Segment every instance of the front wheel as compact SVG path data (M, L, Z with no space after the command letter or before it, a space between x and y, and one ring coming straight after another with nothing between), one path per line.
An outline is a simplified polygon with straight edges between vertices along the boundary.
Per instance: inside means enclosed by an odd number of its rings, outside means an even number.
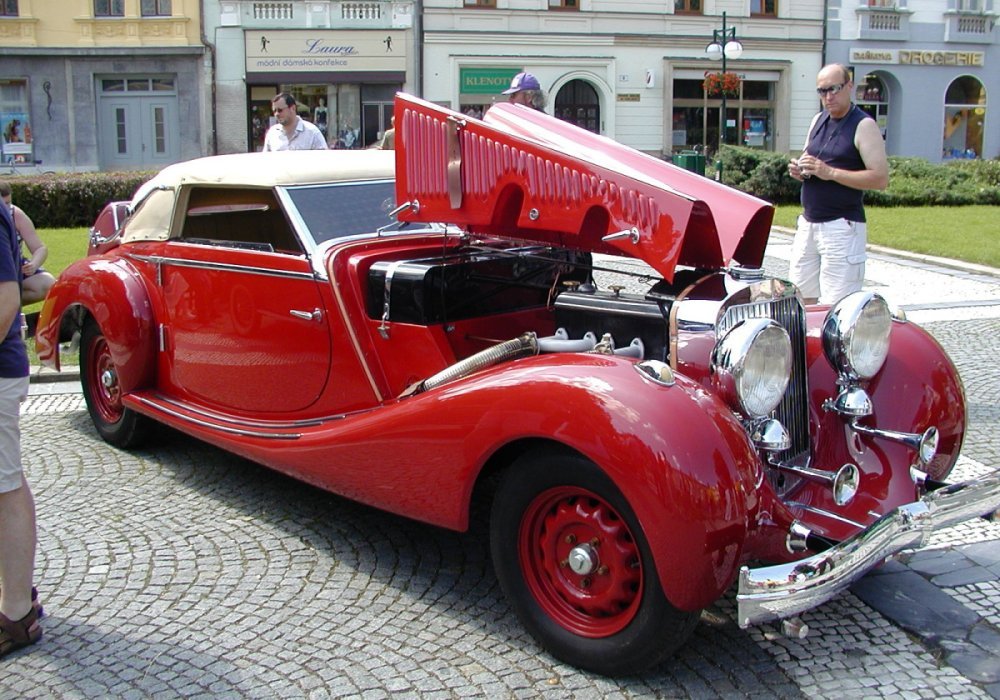
M118 447L127 448L138 446L147 437L151 424L149 419L124 406L122 393L118 377L118 369L114 362L106 337L93 319L87 319L82 332L80 349L81 383L88 411L98 432L105 441Z
M577 667L608 675L633 674L662 662L688 639L700 615L678 610L665 598L647 542L630 507L612 481L590 461L572 454L544 451L524 455L507 471L498 488L491 515L491 547L494 566L500 582L523 624L542 646L554 656Z

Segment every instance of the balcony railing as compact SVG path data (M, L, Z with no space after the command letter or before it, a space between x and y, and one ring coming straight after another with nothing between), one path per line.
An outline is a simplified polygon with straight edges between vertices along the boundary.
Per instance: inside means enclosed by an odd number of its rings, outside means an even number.
M995 39L995 31L996 19L994 15L977 12L952 11L945 13L946 40L954 42L975 43L993 43Z
M406 29L412 25L412 3L398 0L318 0L307 2L288 0L238 0L222 3L223 9L221 20L224 26L241 26L248 29Z
M909 40L909 22L910 12L893 7L879 6L871 6L869 7L858 7L856 11L859 17L859 39L869 39L899 41Z
M294 11L295 3L291 2L252 2L252 16L254 20L290 20L294 19Z
M383 7L386 7L388 3L380 2L340 2L341 14L341 19L347 21L360 20L365 21L382 19L383 15Z

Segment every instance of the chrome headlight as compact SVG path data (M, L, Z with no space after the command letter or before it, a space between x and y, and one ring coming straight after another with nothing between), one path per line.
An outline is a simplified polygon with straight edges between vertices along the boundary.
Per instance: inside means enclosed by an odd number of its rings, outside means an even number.
M752 318L741 321L720 339L712 353L712 375L716 387L730 405L751 418L759 418L767 415L779 404L789 383L792 359L791 343L787 332L772 320L764 318Z
M823 325L822 338L824 351L831 365L841 374L853 379L867 379L873 377L882 367L888 353L892 315L886 301L879 295L869 292L854 292L838 302L828 313Z

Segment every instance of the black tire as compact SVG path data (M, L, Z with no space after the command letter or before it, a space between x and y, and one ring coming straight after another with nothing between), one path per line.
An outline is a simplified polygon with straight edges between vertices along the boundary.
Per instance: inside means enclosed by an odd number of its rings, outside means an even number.
M120 448L133 448L139 446L148 436L153 423L148 418L123 405L121 392L117 377L117 371L104 334L93 319L87 319L83 327L80 348L81 383L88 411L97 431L106 442Z
M595 464L577 455L554 451L538 451L521 456L500 480L491 513L491 553L498 579L523 625L551 655L574 666L610 676L636 674L662 662L686 641L699 620L699 613L679 611L665 598L646 540L630 507L615 485Z

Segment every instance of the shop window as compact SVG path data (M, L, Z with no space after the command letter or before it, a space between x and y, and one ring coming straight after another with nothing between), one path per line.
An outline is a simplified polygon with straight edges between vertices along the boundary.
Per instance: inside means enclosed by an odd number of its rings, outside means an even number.
M702 14L702 5L701 0L675 0L675 13L682 14Z
M28 103L28 89L27 80L0 80L0 140L0 152L4 163L32 163L33 142Z
M721 114L722 102L721 97L708 97L705 92L703 79L677 78L673 80L673 96L672 129L668 148L673 154L681 151L698 150L711 158L720 141ZM748 77L741 80L741 93L726 100L726 144L736 144L766 150L774 150L774 92L776 84L772 81L753 79Z
M160 16L169 17L172 13L171 0L141 0L140 7L141 15L145 17Z
M579 0L548 0L549 9L558 10L579 10Z
M18 0L0 0L0 16L11 17L19 17L18 4Z
M560 89L555 100L554 115L558 118L595 133L600 133L600 108L598 95L593 86L582 80L572 80Z
M777 17L777 0L751 0L751 16L768 16Z
M986 106L986 92L981 82L977 78L970 76L962 76L951 83L948 88L945 99L942 155L944 159L967 158L977 158L981 156L983 140Z
M94 17L124 17L124 0L94 0Z
M876 74L872 73L865 76L864 80L856 83L855 103L875 120L884 139L887 135L889 100L888 90L884 82Z

